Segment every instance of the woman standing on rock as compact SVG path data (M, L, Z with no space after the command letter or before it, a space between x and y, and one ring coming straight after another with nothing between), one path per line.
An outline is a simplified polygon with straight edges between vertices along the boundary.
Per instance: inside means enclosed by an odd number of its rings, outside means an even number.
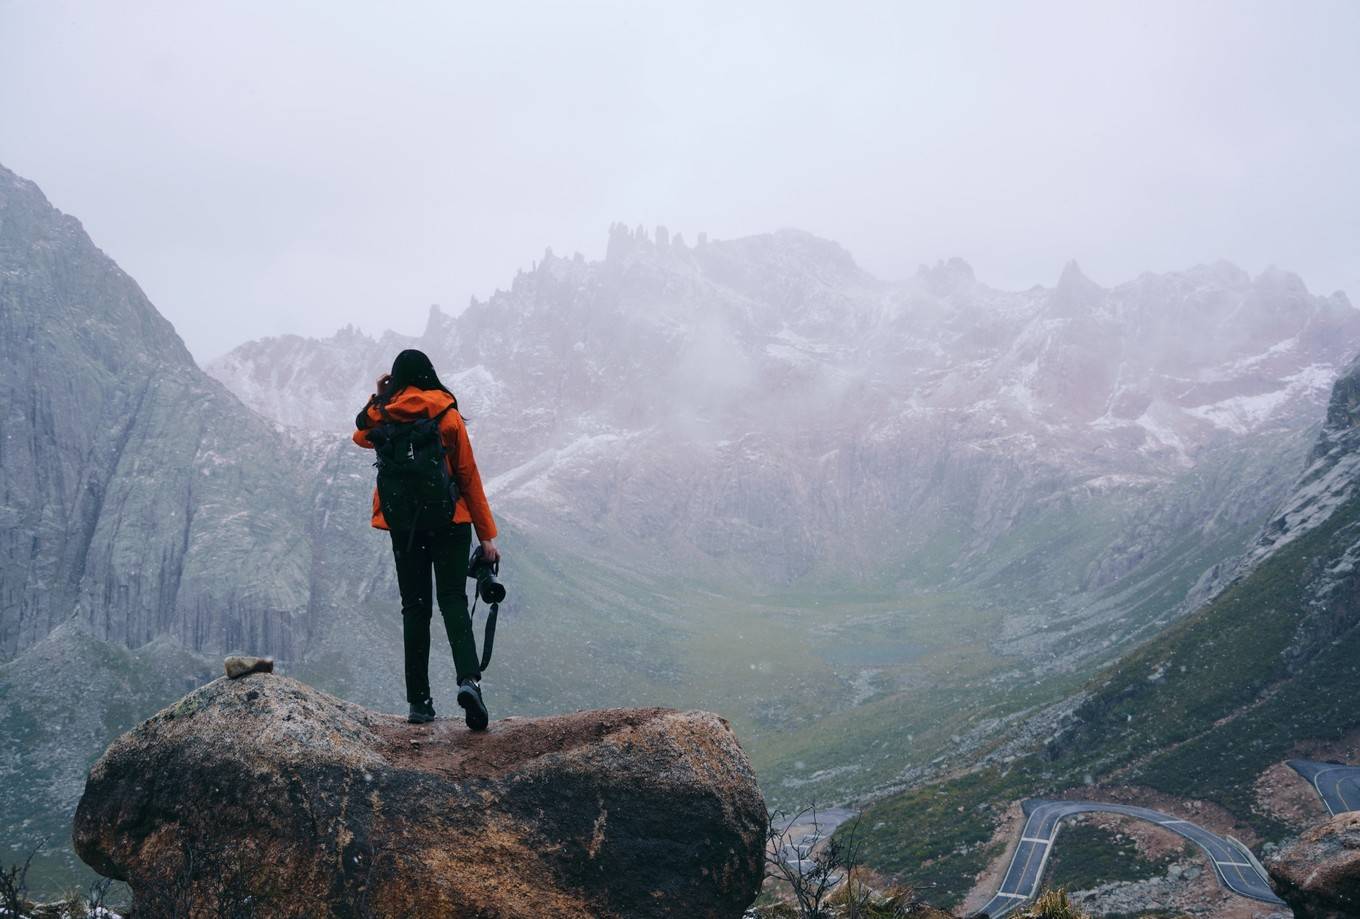
M435 717L428 675L433 573L435 593L451 646L458 680L457 700L471 729L484 731L490 719L480 689L480 672L466 592L471 535L474 527L484 556L490 563L500 560L494 539L497 532L456 399L439 379L427 355L411 348L397 355L390 374L378 379L378 390L356 417L355 444L378 451L378 485L374 493L371 526L390 531L402 606L406 690L412 723L427 723Z

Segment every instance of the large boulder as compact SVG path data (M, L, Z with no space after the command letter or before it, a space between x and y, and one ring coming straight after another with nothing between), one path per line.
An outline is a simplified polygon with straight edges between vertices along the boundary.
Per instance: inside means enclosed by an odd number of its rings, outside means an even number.
M1268 864L1268 870L1279 892L1299 916L1311 919L1337 919L1360 916L1360 812L1347 812L1313 828L1275 855Z
M238 680L219 679L193 692L115 741L91 770L73 827L76 851L98 872L130 883L137 917L219 915L420 917L738 917L755 897L761 884L767 813L751 767L726 721L713 714L659 709L616 709L532 719L506 718L479 735L450 718L415 727L395 716L374 713L282 676L258 673Z

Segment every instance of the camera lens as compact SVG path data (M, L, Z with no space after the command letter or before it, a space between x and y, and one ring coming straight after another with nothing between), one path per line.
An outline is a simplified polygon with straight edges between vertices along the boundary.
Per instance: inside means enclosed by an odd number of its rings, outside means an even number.
M503 601L506 595L505 587L489 573L478 579L478 589L484 601L488 603L499 603Z

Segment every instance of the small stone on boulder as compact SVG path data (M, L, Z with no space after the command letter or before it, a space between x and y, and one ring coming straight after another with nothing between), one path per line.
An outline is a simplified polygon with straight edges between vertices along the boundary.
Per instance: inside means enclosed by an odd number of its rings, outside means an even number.
M274 668L274 662L272 658L234 655L226 658L224 664L226 676L231 679L238 679L251 673L272 673Z

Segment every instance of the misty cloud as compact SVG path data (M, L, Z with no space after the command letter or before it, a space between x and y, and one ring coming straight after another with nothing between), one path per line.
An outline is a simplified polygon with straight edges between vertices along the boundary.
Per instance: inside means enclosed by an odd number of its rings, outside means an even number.
M1352 165L1360 156L1360 67L1353 52L1360 11L1354 3L924 4L730 4L408 5L381 10L357 3L242 4L225 7L159 2L130 4L0 4L0 27L11 37L0 65L0 162L38 181L58 206L79 216L176 325L201 360L252 337L285 332L325 334L345 324L417 332L432 301L454 311L502 286L546 248L600 258L613 220L726 239L792 225L840 242L875 276L906 278L921 264L960 254L996 287L1052 284L1070 257L1103 285L1225 257L1254 273L1274 263L1299 272L1316 292L1359 288L1360 197Z

